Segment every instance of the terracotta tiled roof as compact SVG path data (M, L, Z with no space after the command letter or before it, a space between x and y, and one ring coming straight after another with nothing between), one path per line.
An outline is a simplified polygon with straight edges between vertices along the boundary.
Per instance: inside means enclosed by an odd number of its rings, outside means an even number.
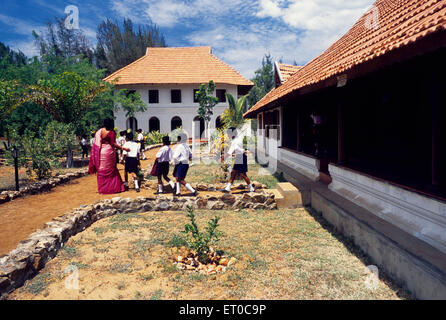
M253 83L245 78L233 68L215 56L211 52L211 47L202 47L160 48L148 47L146 55L125 67L117 71L103 80L110 82L117 79L116 85L141 84L179 84L192 83L196 84L205 83L212 80L216 83L253 86Z
M278 63L279 71L281 76L282 84L286 82L292 75L304 67L302 66L296 66L287 64L279 63Z
M295 73L287 82L270 92L245 114L245 117L252 117L259 111L273 102L300 89L314 85L329 78L342 75L357 66L371 60L388 54L392 51L407 46L420 40L431 34L446 30L446 0L379 0L374 5L375 9L368 12L340 39L331 46L324 52ZM445 46L446 42L442 42L437 47ZM380 17L375 21L373 17Z

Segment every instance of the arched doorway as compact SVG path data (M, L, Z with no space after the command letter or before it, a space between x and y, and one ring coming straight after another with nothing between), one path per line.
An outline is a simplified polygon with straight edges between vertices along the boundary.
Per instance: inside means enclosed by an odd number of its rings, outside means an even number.
M195 128L194 137L199 138L201 138L205 129L205 123L203 119L202 119L198 116L196 116L193 121L194 121L195 124Z
M158 118L156 117L151 117L149 121L149 132L158 131L160 131L160 122Z
M138 123L136 118L132 117L128 118L127 121L126 126L127 124L127 129L131 129L132 131L136 131L138 128Z
M223 127L223 124L219 115L216 119L216 128L219 129Z
M180 117L176 116L172 118L171 123L171 129L172 131L180 127L182 127L182 121Z

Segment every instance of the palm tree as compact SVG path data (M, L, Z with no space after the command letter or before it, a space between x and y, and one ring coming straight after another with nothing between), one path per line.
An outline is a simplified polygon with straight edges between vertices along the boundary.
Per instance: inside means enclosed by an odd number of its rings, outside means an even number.
M245 103L248 95L241 97L236 101L234 97L231 94L227 93L226 94L228 100L229 106L221 115L221 119L223 123L226 128L233 127L237 128L243 125L247 121L243 118Z

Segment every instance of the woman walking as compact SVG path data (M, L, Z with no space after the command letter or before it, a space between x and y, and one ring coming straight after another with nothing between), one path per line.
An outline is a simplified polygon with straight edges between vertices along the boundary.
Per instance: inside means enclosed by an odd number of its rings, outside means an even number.
M114 131L114 124L112 119L106 119L104 122L104 126L96 132L94 141L91 152L89 167L89 174L97 174L98 192L101 194L111 194L124 192L125 188L118 169L117 170L116 153L115 149L129 151L130 149L122 147L116 143L116 135Z

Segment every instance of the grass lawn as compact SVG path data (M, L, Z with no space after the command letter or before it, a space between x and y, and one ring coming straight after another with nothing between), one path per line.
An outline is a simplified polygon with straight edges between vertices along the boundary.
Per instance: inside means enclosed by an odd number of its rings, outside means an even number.
M192 183L204 183L208 184L221 183L228 183L231 166L225 179L220 164L216 163L208 163L196 161L193 165L191 165L186 178L187 182ZM250 179L266 185L268 189L275 189L278 182L285 182L284 178L278 175L271 175L267 170L257 163L251 160L248 166L249 170L247 174ZM156 180L156 177L148 176L145 178L151 180ZM171 166L169 176L171 176L173 170L173 166ZM245 182L241 179L236 179L236 182Z
M71 238L57 256L34 278L10 295L10 299L226 299L409 299L409 295L381 273L377 288L371 290L366 286L368 258L347 239L333 230L318 214L310 209L301 209L266 211L243 210L238 212L228 211L196 211L197 223L203 228L210 219L217 215L221 217L220 229L224 234L216 249L223 250L227 256L238 258L237 262L222 273L214 275L204 275L189 271L177 269L173 262L170 241L189 222L185 212L151 212L139 214L118 215L99 221L83 232ZM79 290L68 290L65 285L73 276L67 267L74 266L78 269Z

